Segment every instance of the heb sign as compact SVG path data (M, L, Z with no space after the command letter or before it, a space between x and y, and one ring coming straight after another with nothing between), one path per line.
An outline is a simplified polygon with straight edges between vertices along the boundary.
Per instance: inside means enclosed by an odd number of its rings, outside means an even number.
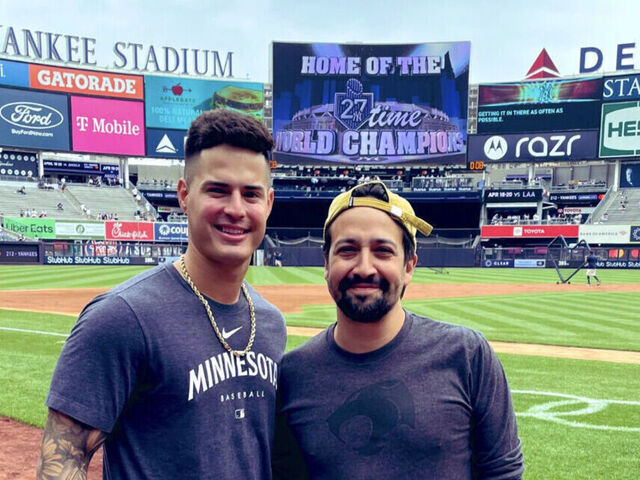
M579 225L487 225L482 227L481 234L482 238L554 238L559 235L569 238L577 238L579 235Z
M176 241L183 242L188 242L188 223L154 223L155 241L167 241L172 242Z
M637 127L640 122L640 102L635 101L631 102L621 102L605 104L602 105L599 157L602 158L635 156L640 154L640 128Z
M108 240L128 241L137 242L154 242L154 222L115 221L105 221L105 239Z

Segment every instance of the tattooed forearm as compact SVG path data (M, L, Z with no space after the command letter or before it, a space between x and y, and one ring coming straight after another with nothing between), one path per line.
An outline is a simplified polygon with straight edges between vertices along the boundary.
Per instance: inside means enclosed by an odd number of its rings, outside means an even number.
M37 480L52 480L56 479L73 480L86 480L89 463L93 455L102 444L107 436L104 432L92 428L54 410L49 410L48 416L42 440L41 453L38 463Z

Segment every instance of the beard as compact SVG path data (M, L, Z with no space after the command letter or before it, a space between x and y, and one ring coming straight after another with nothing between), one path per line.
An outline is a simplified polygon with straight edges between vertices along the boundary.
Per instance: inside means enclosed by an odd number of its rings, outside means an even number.
M392 309L396 302L391 300L390 295L390 285L388 281L383 278L377 281L371 279L365 280L357 276L352 277L344 277L339 283L336 290L332 295L337 306L347 317L356 322L363 323L373 323L377 322ZM366 283L377 286L383 295L373 300L368 300L367 296L353 295L348 290L352 285Z

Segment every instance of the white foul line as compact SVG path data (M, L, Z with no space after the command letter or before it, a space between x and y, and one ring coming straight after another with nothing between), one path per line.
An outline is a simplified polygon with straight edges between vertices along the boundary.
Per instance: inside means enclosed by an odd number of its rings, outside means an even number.
M22 329L7 327L0 327L0 330L13 331L15 332L26 333L45 335L65 337L65 338L69 336L68 334L57 333L55 332L50 332L35 330Z

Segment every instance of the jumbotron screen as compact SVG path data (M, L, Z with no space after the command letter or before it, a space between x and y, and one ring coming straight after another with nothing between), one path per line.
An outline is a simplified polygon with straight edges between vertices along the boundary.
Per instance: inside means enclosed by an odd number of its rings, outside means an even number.
M319 163L382 164L408 162L451 164L464 164L466 147L467 103L470 43L465 42L392 45L273 43L273 128L276 145L274 157L279 163Z
M600 107L603 80L599 78L567 79L549 79L541 81L533 81L480 85L478 92L478 107L477 134L525 133L557 131L599 129Z

